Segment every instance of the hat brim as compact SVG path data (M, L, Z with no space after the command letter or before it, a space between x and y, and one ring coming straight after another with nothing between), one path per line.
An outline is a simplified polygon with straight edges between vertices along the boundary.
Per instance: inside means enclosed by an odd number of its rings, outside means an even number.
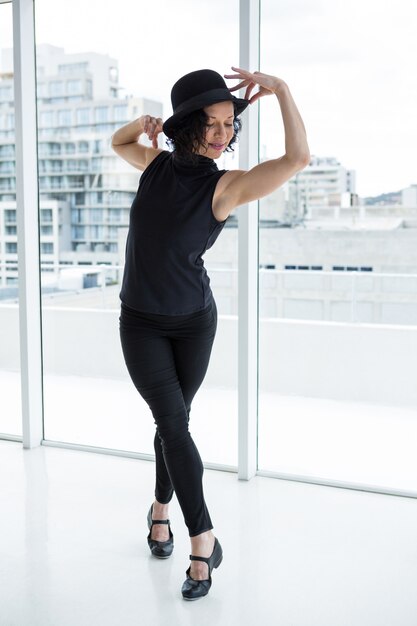
M249 100L238 98L229 92L229 94L221 94L223 95L213 94L211 96L209 91L207 94L203 94L197 98L193 98L188 105L186 102L181 111L177 112L166 120L163 125L163 131L166 136L173 139L174 130L186 116L195 111L215 103L225 101L231 101L234 105L236 111L236 115L240 115L245 110L249 104Z

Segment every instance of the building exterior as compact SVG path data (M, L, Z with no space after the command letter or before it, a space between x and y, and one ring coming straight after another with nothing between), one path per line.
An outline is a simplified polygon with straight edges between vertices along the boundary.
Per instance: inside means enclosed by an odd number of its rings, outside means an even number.
M412 207L417 207L417 184L413 184L406 188L401 191L401 202L402 206L407 207L414 206Z
M284 220L290 224L296 224L312 217L314 209L325 207L344 207L358 204L356 193L355 171L344 168L334 157L322 157L312 156L310 164L303 170L295 175L288 183L288 205Z
M261 227L259 231L259 307L261 317L390 324L417 324L417 205L406 209L398 206L341 208L336 219L333 208L322 209L320 219L308 221L292 228ZM236 315L238 288L237 263L238 258L237 229L228 229L223 231L214 249L207 252L205 258L220 313Z
M62 48L41 44L37 50L38 140L40 207L49 210L55 201L58 214L66 218L53 231L55 239L50 241L41 221L41 243L42 261L50 261L52 248L54 260L64 263L92 264L103 263L109 264L118 262L118 229L127 227L129 209L138 185L140 173L116 156L110 147L111 136L116 129L145 113L162 116L162 104L143 98L119 98L118 68L116 60L98 53L66 54ZM3 209L10 220L11 203L15 203L15 178L12 50L4 50L2 56L2 65L0 77L0 203L7 203ZM13 224L9 222L7 238L2 247L11 251L13 242L17 246L16 233L12 235ZM63 230L70 224L70 236Z
M260 201L260 312L262 316L341 321L346 320L387 323L417 323L416 275L417 271L417 185L402 191L403 206L360 206L355 191L355 174L330 157L313 157L310 164L279 189ZM91 53L66 55L62 48L42 44L37 50L38 84L38 139L40 206L40 245L44 288L67 290L69 285L91 286L109 282L118 290L119 273L115 270L94 274L84 267L77 277L69 270L61 275L57 265L122 265L130 206L138 185L140 174L116 155L110 148L111 136L116 129L145 112L162 117L162 104L144 98L120 98L117 61L105 55ZM17 225L16 212L12 52L4 51L0 78L0 286L9 289L17 284ZM205 254L221 314L237 314L237 299L238 209L230 219L215 246ZM405 274L403 278L375 278L378 273Z
M70 216L69 203L55 200L45 200L41 203L39 220L41 265L42 274L58 274L58 265L61 261L59 255L60 249L70 248L71 243ZM0 287L9 287L18 284L18 250L16 201L0 201Z

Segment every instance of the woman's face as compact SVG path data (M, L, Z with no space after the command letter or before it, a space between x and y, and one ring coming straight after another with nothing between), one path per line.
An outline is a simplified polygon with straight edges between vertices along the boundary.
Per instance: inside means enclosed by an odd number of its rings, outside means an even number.
M233 136L234 132L233 122L234 118L234 107L232 101L224 101L207 106L203 109L208 118L205 137L206 147L200 146L199 154L214 159L219 158L228 145Z

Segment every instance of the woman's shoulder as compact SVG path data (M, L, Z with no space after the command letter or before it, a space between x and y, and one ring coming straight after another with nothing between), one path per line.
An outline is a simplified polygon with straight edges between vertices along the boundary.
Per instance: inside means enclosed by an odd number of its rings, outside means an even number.
M148 148L153 151L147 155L147 161L146 166L142 173L142 178L145 173L154 168L157 164L170 158L172 153L169 151L162 149Z
M147 169L155 159L159 158L159 160L161 160L165 159L171 155L171 152L163 149L157 148L148 148L147 157L146 168L144 169Z

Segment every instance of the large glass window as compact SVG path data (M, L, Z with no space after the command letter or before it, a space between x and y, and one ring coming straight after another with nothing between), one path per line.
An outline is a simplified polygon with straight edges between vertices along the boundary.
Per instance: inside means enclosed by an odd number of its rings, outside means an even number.
M238 2L186 3L187 11L180 11L177 3L164 0L158 3L159 28L175 38L175 45L170 45L169 64L163 54L153 54L152 64L144 64L138 77L137 58L147 58L155 44L154 33L146 30L137 38L137 24L142 21L143 10L140 5L124 0L117 6L92 0L88 5L95 13L95 29L88 20L78 19L85 10L85 2L74 0L69 15L64 0L58 0L51 5L44 0L36 0L36 39L60 48L38 49L38 53L55 55L50 64L64 74L76 63L77 79L91 81L92 88L84 94L83 106L77 107L76 117L67 128L66 142L88 141L94 153L79 179L63 185L59 201L46 175L41 172L40 206L53 204L54 234L53 249L57 262L55 272L43 272L43 317L45 434L47 439L129 450L153 454L154 423L151 413L129 379L123 360L118 334L119 294L130 205L138 186L140 172L115 156L110 147L110 137L117 127L146 113L166 118L171 114L170 89L180 76L197 68L211 67L224 75L238 59ZM193 403L191 430L205 461L237 466L237 237L236 218L232 218L205 258L219 312L218 329L207 376ZM109 30L123 33L122 39L113 39L110 59L108 44L94 34ZM68 171L66 148L58 135L55 140L64 164L63 171ZM237 167L237 152L217 165L229 169ZM83 193L83 204L94 211L78 209L76 190ZM130 38L136 42L134 55L124 44ZM40 154L48 138L38 135ZM94 65L90 63L90 51L95 52ZM95 123L93 140L89 124ZM208 43L202 46L202 31ZM68 34L77 31L76 40ZM54 109L65 109L65 102ZM68 19L62 20L64 10Z
M417 433L417 395L415 382L417 333L417 227L417 196L415 154L417 76L414 70L417 47L414 29L417 11L411 2L351 2L345 5L325 0L315 3L263 0L261 27L261 69L278 75L288 83L305 121L312 158L309 166L261 202L260 245L260 354L259 469L392 488L417 490L417 461L412 445ZM284 153L284 132L276 98L261 99L261 158L276 158Z
M6 131L0 134L0 386L1 390L0 435L22 437L20 371L19 335L18 275L17 217L15 187L15 135L14 131L13 64L12 4L0 4L0 39L1 43L0 62L0 128Z

